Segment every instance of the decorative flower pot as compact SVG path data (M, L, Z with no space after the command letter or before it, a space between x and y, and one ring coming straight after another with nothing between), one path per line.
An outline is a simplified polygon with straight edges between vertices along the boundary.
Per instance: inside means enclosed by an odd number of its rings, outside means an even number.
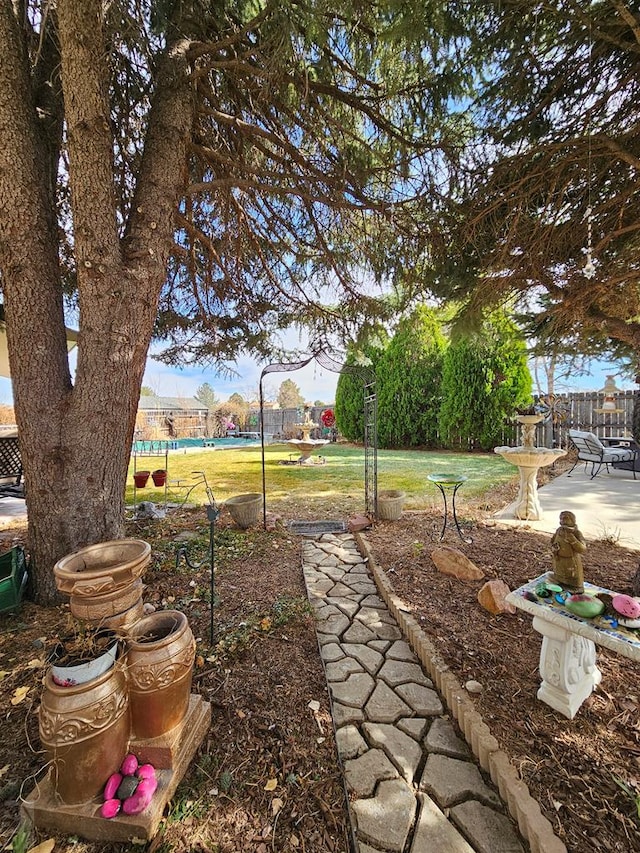
M167 471L163 469L158 469L153 471L151 476L154 484L157 487L161 487L165 485L167 476Z
M258 493L249 493L231 497L225 501L225 505L232 517L234 521L239 527L244 529L256 524L259 522L262 505L262 494Z
M114 631L122 636L128 634L128 629L144 615L144 606L141 596L131 607L119 613L104 618L100 621L101 626Z
M96 544L80 550L64 557L54 565L54 573L58 590L77 597L84 596L92 597L107 594L118 588L127 587L143 573L151 559L151 548L148 543L137 539L120 539Z
M146 485L150 475L150 471L139 471L135 473L134 472L133 477L136 488L144 488Z
M176 610L157 611L137 621L130 629L127 644L127 668L133 732L138 739L155 738L171 730L182 721L188 708L195 655L195 641L184 614Z
M94 624L114 627L108 620L120 615L134 607L142 599L143 585L141 578L136 578L131 583L108 592L92 596L86 595L71 595L69 604L71 612L77 619Z
M130 733L129 701L124 670L117 662L106 673L84 684L61 688L54 683L50 672L46 675L39 714L39 734L47 759L52 762L52 783L56 792L64 803L71 804L89 801L100 794L105 780L120 764L126 754Z
M406 495L404 492L397 490L386 490L378 493L377 502L377 514L379 519L386 520L398 520L401 516L404 502Z
M65 646L65 642L61 641L54 649L50 657L52 681L59 687L67 687L81 685L98 678L114 666L117 655L119 641L115 635L110 632L98 632L91 647L83 651L80 643L77 651L69 653ZM75 638L71 638L72 644Z

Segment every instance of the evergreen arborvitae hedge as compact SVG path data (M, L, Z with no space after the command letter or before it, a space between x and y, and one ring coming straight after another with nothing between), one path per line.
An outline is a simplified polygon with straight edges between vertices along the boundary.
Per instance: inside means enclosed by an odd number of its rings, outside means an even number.
M445 447L488 450L502 442L503 422L518 408L528 404L531 398L532 382L527 363L526 345L518 328L503 312L494 312L485 322L480 333L460 339L451 343L445 355L442 385L442 403L439 417L440 435Z
M360 375L342 371L339 377L336 389L335 405L336 425L339 432L345 439L358 443L364 443L364 393L365 389L364 374ZM356 367L364 361L368 362L365 369L373 374L377 374L376 366L387 343L386 336L379 334L375 339L370 333L370 341L353 348L347 355L346 364ZM379 392L378 386L375 392Z
M376 373L378 377L378 443L380 447L397 447L436 446L438 442L438 415L441 403L441 387L443 363L446 341L434 310L422 304L409 317L401 321L389 345L379 359Z

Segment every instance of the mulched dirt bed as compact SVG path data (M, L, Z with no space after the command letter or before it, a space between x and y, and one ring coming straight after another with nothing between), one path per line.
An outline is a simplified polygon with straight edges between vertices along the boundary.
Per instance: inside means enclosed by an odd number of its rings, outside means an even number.
M471 679L479 681L485 690L474 701L494 735L508 754L569 851L640 851L640 689L637 663L602 649L598 651L598 665L602 672L602 682L571 722L535 697L540 683L538 670L541 636L533 630L531 617L521 612L492 616L477 603L477 592L486 580L500 577L512 590L552 568L549 536L476 523L472 528L473 544L465 544L449 532L444 543L465 553L487 575L483 581L465 582L438 573L429 554L439 545L440 521L422 513L405 513L399 521L377 525L366 534L378 565L386 571L397 594L409 605L411 612L462 684ZM608 542L590 543L584 561L587 581L628 593L640 556Z
M153 562L145 577L145 601L185 610L198 641L194 688L212 703L213 721L210 734L170 804L159 834L147 845L98 845L74 838L57 838L56 851L123 853L131 848L156 853L269 853L273 851L348 852L349 837L342 778L337 761L326 688L301 572L300 539L285 530L238 532L224 513L217 525L215 639L209 642L208 570L175 569L176 534L196 530L201 537L189 548L194 562L207 553L208 524L203 510L172 514L166 521L131 524L128 534L152 543ZM438 542L442 514L434 513L405 513L399 521L377 524L366 533L376 559L460 680L477 679L485 687L476 704L571 853L640 850L640 829L635 798L640 795L640 696L636 664L601 649L598 656L603 682L571 722L536 700L540 640L526 614L490 616L476 602L479 583L463 583L439 574L428 556ZM29 792L44 763L37 738L37 712L45 651L67 622L68 608L43 609L26 601L17 616L0 616L0 850L6 850L18 823L19 792ZM550 567L549 536L485 525L475 520L471 546L448 538L491 577L503 578L512 589ZM586 579L611 588L627 591L640 556L609 543L592 543L585 558ZM473 511L476 520L509 500L508 489ZM294 508L288 517L316 519L335 516L317 507ZM0 551L20 540L22 531L2 531ZM47 838L47 833L34 833L30 843ZM461 515L472 510L463 503Z

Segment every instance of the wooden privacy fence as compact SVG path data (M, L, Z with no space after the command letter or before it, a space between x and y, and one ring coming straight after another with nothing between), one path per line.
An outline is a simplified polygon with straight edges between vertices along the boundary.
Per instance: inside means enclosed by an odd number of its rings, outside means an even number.
M304 422L305 416L304 412L297 408L265 409L263 413L264 423L264 431L266 435L285 436L290 432L294 433L293 425ZM334 410L334 406L325 405L309 407L309 414L312 422L318 424L318 434L322 431L321 415L327 409ZM246 429L259 430L259 410L251 409L248 416Z
M545 421L537 426L536 442L539 446L554 447L568 447L568 429L579 429L593 432L600 438L626 435L631 436L633 411L636 395L640 392L629 390L617 392L614 399L616 405L614 410L603 409L604 398L601 392L577 392L555 395L551 401L550 414ZM548 398L541 398L540 403L549 402Z

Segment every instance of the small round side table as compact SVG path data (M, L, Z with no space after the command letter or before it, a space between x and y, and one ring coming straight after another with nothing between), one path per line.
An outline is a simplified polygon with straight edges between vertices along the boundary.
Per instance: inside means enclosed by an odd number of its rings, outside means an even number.
M440 491L443 497L444 511L444 518L442 530L439 538L441 542L444 539L446 531L448 518L448 507L447 494L446 490L449 489L451 494L451 507L454 524L459 536L464 542L469 543L473 541L471 537L465 537L459 525L456 513L456 506L455 501L457 492L461 485L469 479L466 475L451 473L433 473L427 475L427 479L435 485Z

